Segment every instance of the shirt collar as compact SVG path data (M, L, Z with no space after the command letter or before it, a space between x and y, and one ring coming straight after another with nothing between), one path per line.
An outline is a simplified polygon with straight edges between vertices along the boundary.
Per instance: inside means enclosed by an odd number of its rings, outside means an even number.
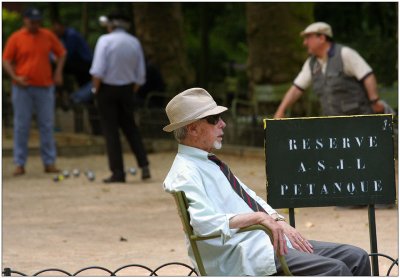
M334 55L335 49L335 45L336 47L335 43L331 43L331 46L329 50L328 51L328 57L332 57Z
M122 32L126 32L126 30L125 29L120 27L116 27L113 31L112 29L112 33Z
M37 33L32 33L25 27L20 28L27 34L31 35L35 35L41 33L43 28L41 27L40 26Z
M208 158L209 153L205 151L198 148L193 147L181 144L179 144L178 147L178 153L181 154L189 155L198 158L207 160Z

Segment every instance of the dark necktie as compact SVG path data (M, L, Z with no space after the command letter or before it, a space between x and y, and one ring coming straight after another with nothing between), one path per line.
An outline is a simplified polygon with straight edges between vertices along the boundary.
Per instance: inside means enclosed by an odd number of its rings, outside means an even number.
M209 155L208 158L219 166L221 170L227 178L233 189L246 203L253 211L260 211L265 212L265 210L249 195L247 193L241 186L240 184L234 175L230 170L228 166L220 160L214 155Z

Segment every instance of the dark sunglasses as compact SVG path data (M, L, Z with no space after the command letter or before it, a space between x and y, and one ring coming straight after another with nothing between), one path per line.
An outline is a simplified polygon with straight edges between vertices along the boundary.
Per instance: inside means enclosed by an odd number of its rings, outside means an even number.
M210 124L212 125L216 125L219 121L221 118L221 114L218 114L214 115L210 115L203 118L204 119Z

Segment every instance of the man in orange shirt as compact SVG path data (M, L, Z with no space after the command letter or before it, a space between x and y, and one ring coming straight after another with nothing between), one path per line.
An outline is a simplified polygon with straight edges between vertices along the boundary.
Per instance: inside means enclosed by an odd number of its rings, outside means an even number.
M14 161L16 165L14 176L24 175L28 151L28 144L30 125L33 111L37 114L37 119L40 135L40 150L45 173L56 173L60 171L55 167L56 153L56 148L53 134L54 124L54 107L55 101L54 88L54 84L61 85L63 81L62 76L62 72L65 61L66 51L56 36L49 30L41 28L41 22L42 16L39 10L31 8L25 11L23 21L24 25L21 29L13 33L9 38L5 46L3 54L3 68L13 80L12 91L12 100L14 112ZM50 58L51 53L57 57L55 71L53 76Z

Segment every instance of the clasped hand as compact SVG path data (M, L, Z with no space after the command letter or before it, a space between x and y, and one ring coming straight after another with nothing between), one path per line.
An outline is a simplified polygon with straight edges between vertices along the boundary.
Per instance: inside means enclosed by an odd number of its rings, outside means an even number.
M313 247L308 240L301 235L298 231L287 223L283 221L275 221L275 219L268 215L265 215L264 220L260 223L271 230L273 238L273 245L275 250L279 251L279 255L287 255L287 248L286 237L288 238L292 245L296 250L308 253L313 253Z
M256 224L260 224L264 226L270 230L272 234L273 240L273 245L275 250L281 255L286 255L288 251L286 240L286 236L289 239L293 247L294 248L300 251L308 253L313 253L313 247L296 229L292 227L284 221L274 221L276 220L265 212L253 212L249 213L240 214L236 215L230 219L230 228L238 228L247 227Z

